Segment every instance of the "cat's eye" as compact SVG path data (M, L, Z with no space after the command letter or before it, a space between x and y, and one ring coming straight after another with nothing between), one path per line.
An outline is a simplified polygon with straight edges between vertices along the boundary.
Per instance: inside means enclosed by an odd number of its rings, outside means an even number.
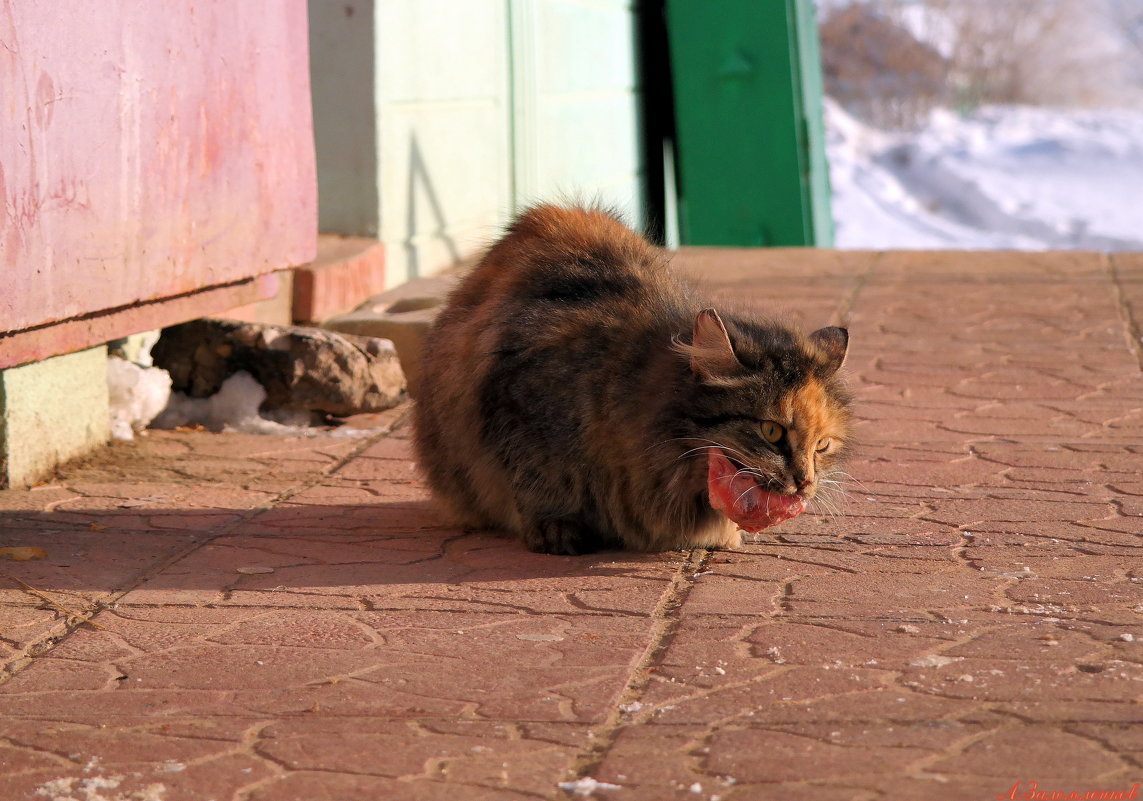
M772 421L762 421L760 428L763 437L770 443L777 443L782 437L784 433L784 429L778 424Z
M827 437L819 440L816 447L816 451L819 453L823 453L827 451L830 447L832 443L832 439Z

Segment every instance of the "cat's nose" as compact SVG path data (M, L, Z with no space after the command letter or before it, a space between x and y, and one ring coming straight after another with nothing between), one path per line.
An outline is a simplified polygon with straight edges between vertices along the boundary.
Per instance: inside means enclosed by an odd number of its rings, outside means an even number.
M812 477L802 476L794 476L795 483L798 490L803 490L814 483Z

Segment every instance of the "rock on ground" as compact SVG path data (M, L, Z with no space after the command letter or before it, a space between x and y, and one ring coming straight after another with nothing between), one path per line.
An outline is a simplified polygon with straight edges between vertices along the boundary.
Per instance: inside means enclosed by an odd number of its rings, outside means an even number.
M407 385L393 344L385 339L339 334L314 328L270 325L213 319L200 319L165 329L152 351L155 364L170 372L174 389L199 399L216 393L226 378L241 370L250 373L266 390L265 408L318 411L337 416L381 411L397 405Z

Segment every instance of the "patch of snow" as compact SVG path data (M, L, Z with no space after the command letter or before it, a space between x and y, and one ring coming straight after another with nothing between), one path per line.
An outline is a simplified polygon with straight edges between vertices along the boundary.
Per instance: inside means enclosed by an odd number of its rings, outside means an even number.
M939 668L963 660L963 657L951 657L939 655L927 655L925 656L916 658L910 661L909 665L916 667L932 667Z
M116 439L131 440L137 432L147 427L166 407L171 394L171 377L165 370L153 367L145 367L118 357L109 357L107 363L107 374L111 420L111 434Z
M585 777L573 782L562 782L558 784L559 788L575 796L581 796L586 797L598 791L606 791L622 789L620 785L597 781L597 780L591 777Z
M121 775L102 776L96 775L85 777L68 777L51 780L40 785L35 791L35 795L44 797L51 801L162 801L167 787L156 782L138 790L126 792L119 790L125 777Z
M167 407L153 423L154 428L169 429L187 426L201 425L209 429L247 433L297 434L300 430L295 426L287 425L264 418L259 413L259 408L266 398L266 391L253 376L244 371L239 371L227 378L216 393L205 398L192 398L180 392L173 392Z
M224 380L216 394L203 398L192 398L179 391L170 391L171 380L166 371L152 367L146 374L158 373L165 377L166 393L162 406L147 419L153 429L169 429L198 426L214 431L291 436L322 436L351 439L365 438L381 432L384 428L358 428L346 426L331 429L323 425L315 425L315 415L308 411L293 409L277 409L263 412L260 408L266 397L266 391L252 375L244 371L237 372ZM138 399L125 399L121 404L127 406L144 402ZM113 421L116 406L113 400Z
M865 125L827 97L825 111L837 247L847 248L1031 249L1143 250L1143 206L1135 200L1143 182L1143 112L1132 110L1068 110L1018 106L989 106L964 116L938 107L918 132L886 132Z

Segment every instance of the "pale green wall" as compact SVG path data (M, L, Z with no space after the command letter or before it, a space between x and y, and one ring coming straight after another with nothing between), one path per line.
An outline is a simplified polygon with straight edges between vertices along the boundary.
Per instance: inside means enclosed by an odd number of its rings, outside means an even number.
M312 97L319 197L319 231L376 237L378 231L377 120L374 84L375 0L348 0L344 2L310 0L308 6Z
M110 420L107 379L107 349L103 346L0 371L0 487L23 487L44 480L58 464L83 454L108 441L110 437Z
M637 61L635 47L635 10L632 3L615 0L511 0L513 56L514 117L518 157L515 164L516 202L522 204L564 196L604 202L622 209L634 225L643 224L642 169L638 108Z
M615 0L349 0L353 15L346 15L345 4L311 0L311 68L314 84L322 230L378 236L386 245L388 284L435 272L482 248L522 204L563 197L602 201L619 206L638 225L643 217L633 4ZM360 74L364 63L376 65L376 75Z
M422 274L435 272L479 248L496 231L511 206L507 19L505 0L378 0L377 53L377 103L380 134L379 143L380 238L387 244L387 282L392 285Z

